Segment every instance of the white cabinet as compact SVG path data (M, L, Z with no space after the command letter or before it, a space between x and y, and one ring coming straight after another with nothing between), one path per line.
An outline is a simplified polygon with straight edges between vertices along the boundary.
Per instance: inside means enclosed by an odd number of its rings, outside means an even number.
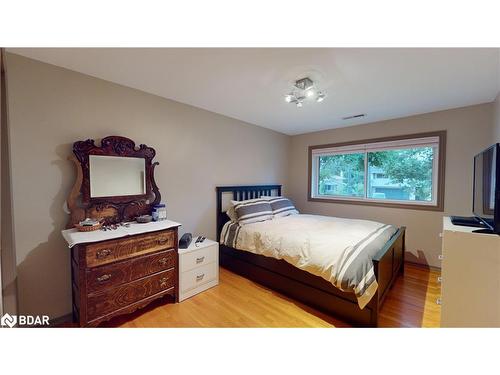
M452 225L450 217L445 217L443 222L442 249L442 292L441 327L500 327L500 235L472 233L477 228Z
M194 244L197 236L193 236L193 240L187 249L179 249L179 302L188 298L219 284L219 247L217 242L207 239L197 246Z

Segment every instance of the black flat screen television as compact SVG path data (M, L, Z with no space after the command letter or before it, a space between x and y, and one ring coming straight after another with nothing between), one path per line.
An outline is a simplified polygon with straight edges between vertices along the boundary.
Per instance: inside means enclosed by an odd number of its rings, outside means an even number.
M481 221L486 228L494 233L500 234L500 144L498 143L480 153L474 157L473 207L473 213L475 217Z

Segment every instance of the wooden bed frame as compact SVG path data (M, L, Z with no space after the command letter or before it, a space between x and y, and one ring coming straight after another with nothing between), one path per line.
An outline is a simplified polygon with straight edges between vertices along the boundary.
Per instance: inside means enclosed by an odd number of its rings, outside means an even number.
M400 227L397 232L376 255L373 260L377 281L379 286L375 295L364 309L360 309L354 293L344 292L336 288L329 282L319 277L297 268L283 260L280 260L236 249L220 244L220 264L225 268L295 299L310 306L326 312L338 318L355 326L368 327L377 327L380 308L387 294L397 277L404 272L405 236L405 227ZM217 240L219 241L222 228L229 219L223 208L223 194L232 194L231 200L240 200L258 198L262 196L281 195L281 185L258 185L254 186L225 186L217 187Z

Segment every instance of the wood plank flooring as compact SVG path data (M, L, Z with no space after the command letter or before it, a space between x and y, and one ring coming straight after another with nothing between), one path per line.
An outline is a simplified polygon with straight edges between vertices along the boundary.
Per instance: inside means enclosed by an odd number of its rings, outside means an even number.
M221 268L219 285L178 304L167 304L160 300L144 309L126 317L118 317L105 324L104 327L349 327L349 325L328 315L297 302L229 271ZM435 303L440 294L440 285L437 281L440 271L430 270L416 265L406 264L404 277L399 278L389 293L381 310L380 327L439 327L440 319L440 306Z

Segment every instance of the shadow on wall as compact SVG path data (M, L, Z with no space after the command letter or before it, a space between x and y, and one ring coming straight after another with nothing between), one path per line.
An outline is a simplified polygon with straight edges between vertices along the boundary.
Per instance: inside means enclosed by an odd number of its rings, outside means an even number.
M428 261L423 251L421 250L417 250L417 254L416 256L413 252L407 251L405 253L405 260L406 262L415 263L427 266L429 265Z
M42 314L49 315L50 319L58 318L71 312L70 250L61 234L61 230L65 228L68 215L64 212L65 202L71 187L66 185L65 181L74 181L75 175L73 164L66 159L71 154L72 144L64 144L56 147L56 154L61 157L50 164L60 169L62 183L50 206L50 216L53 228L49 234L46 242L41 243L31 250L17 268L18 275L19 309L21 314ZM46 218L35 218L43 222Z

